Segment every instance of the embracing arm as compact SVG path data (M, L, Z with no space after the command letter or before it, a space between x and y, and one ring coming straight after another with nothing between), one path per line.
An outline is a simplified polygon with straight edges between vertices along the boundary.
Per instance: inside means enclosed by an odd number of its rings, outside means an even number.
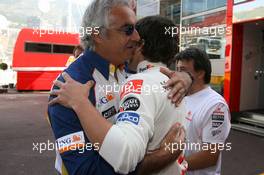
M168 95L168 98L171 99L172 103L173 103L177 106L181 103L182 99L187 95L191 86L193 82L193 76L188 72L183 72L185 71L180 72L176 71L172 71L167 68L162 68L161 67L160 72L166 75L169 79L166 83L165 86L166 88L170 88L171 89Z
M62 82L57 80L53 84L61 89L57 90L53 90L50 95L58 96L51 100L48 105L52 105L58 103L66 107L73 109L77 115L80 121L85 133L88 137L91 143L96 143L101 145L103 141L105 136L113 124L104 119L88 99L90 89L92 88L94 84L93 81L89 81L85 84L82 84L74 80L65 72L63 71L62 76L66 82ZM101 126L99 131L98 126Z
M146 154L144 158L139 167L138 174L141 175L146 175L155 173L160 171L172 163L175 162L182 152L180 149L176 150L173 149L172 145L177 144L183 143L184 141L185 135L185 131L182 126L178 123L177 123L173 125L164 138L159 149L151 153Z
M80 101L79 105L77 102L76 104L72 106L73 110L75 111L77 115L86 134L89 138L92 143L99 143L99 145L103 145L102 144L106 135L112 126L113 124L107 121L96 109L87 98L86 99L80 100ZM100 129L97 128L101 127L100 128Z
M153 120L150 114L152 110L148 108L143 108L147 110L145 113L138 113L134 111L129 112L125 111L120 113L117 118L117 122L114 126L104 118L96 109L87 98L90 89L93 85L93 83L89 82L82 84L75 81L65 73L62 73L66 83L56 81L55 85L61 89L52 92L51 94L58 96L50 102L50 104L59 103L65 106L72 108L76 113L87 136L92 143L99 143L100 147L99 153L108 163L112 165L116 172L126 174L135 169L136 165L142 160L145 154L148 141L153 132ZM147 103L142 102L142 106L146 105ZM137 98L132 96L126 95L132 98Z

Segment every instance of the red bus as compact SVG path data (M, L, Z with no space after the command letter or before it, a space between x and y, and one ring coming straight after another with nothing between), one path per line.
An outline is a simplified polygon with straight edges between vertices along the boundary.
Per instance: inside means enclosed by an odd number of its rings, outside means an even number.
M40 30L26 29L22 29L19 34L14 48L13 61L13 70L17 71L17 90L48 90L51 88L52 82L65 68L66 63L68 59L72 54L74 47L79 44L79 34L74 34L56 31Z

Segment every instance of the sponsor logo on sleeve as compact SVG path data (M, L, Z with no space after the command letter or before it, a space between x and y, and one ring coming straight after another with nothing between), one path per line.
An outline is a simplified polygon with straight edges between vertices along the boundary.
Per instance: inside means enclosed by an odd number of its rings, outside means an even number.
M73 150L77 150L83 148L85 146L85 142L84 135L83 131L79 131L81 132L76 132L62 137L57 139L56 141L57 147L60 153L61 153Z
M137 113L131 112L126 112L119 114L117 118L117 123L120 122L128 122L132 123L136 125L138 125L140 117Z
M138 80L139 79L135 80L132 80L127 82L122 88L120 95L120 99L121 99L126 95L130 93L139 94L141 94L142 88L143 80Z
M139 109L140 105L140 102L138 98L132 97L128 97L128 98L124 100L125 101L121 104L120 111L120 112L127 111L137 111L135 110Z
M117 112L114 106L111 107L105 111L102 112L102 115L107 119L115 115Z
M220 134L221 132L221 130L213 130L211 133L213 137Z
M212 127L215 128L217 128L222 125L223 122L219 122L213 121L212 123Z
M224 112L220 110L222 109L218 108L213 112L213 113L211 117L212 117L212 126L213 128L217 128L223 124L224 120Z
M224 121L224 114L213 114L212 116L212 120L219 121Z

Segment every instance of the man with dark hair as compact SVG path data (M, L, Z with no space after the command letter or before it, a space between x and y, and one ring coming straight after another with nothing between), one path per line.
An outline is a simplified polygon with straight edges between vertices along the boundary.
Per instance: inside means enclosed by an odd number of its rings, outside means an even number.
M176 69L180 71L187 71L191 73L194 79L194 80L189 92L189 96L185 97L188 113L189 126L187 126L187 142L189 146L191 145L198 144L198 147L188 147L185 154L188 165L188 175L219 175L221 172L221 151L217 148L223 147L230 130L230 115L228 106L222 96L210 88L209 86L211 75L211 63L206 53L198 48L189 48L176 55Z
M178 36L174 36L172 40L171 35L165 34L164 31L167 28L171 28L176 26L169 20L165 18L158 16L151 16L140 20L137 22L136 27L137 30L140 35L141 39L145 40L144 46L142 50L142 54L143 54L146 60L153 62L161 62L167 65L178 52L179 51L178 44ZM159 23L154 23L154 21L159 21Z
M191 47L177 54L176 57L175 57L177 61L193 61L193 66L195 71L203 70L205 74L203 80L204 78L204 84L209 84L210 82L212 69L211 68L211 63L207 54L203 51L197 48L193 47ZM182 71L181 69L180 71Z
M134 59L139 63L137 69L140 73L130 76L125 82L120 94L119 112L115 118L115 125L105 119L101 116L88 98L79 98L88 96L93 85L89 82L85 84L78 83L71 78L68 74L64 74L65 83L58 81L54 84L62 89L55 91L51 94L59 96L51 101L51 103L58 103L72 108L77 115L84 129L84 131L90 139L92 143L99 143L100 147L99 153L114 169L118 173L126 174L134 170L139 162L142 161L139 172L141 174L155 173L167 175L170 174L180 174L184 173L186 166L185 162L182 157L177 161L181 151L172 147L164 152L166 144L162 142L170 128L176 123L178 123L185 127L185 120L187 113L183 102L177 108L167 99L168 89L163 87L164 83L170 79L159 71L161 67L166 67L166 64L172 59L177 51L177 39L165 34L165 28L174 26L172 21L163 17L157 16L153 16L144 18L137 22L136 27L141 38L145 44L135 50ZM184 129L180 128L177 136L173 136L176 140L177 144L184 141ZM167 153L171 151L173 153L169 159ZM152 30L155 30L155 35L152 34ZM145 155L147 153L153 153Z

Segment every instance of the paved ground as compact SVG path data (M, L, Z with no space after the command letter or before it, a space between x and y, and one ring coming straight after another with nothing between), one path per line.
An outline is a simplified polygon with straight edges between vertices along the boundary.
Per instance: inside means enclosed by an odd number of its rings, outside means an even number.
M228 142L232 142L232 150L229 152L224 152L223 157L222 171L223 175L256 175L260 174L264 172L264 138L263 138L249 134L240 132L240 131L231 130L231 133L229 137Z
M53 166L55 153L52 151L45 151L40 154L32 144L53 142L53 138L51 130L45 116L45 112L47 105L47 94L0 94L0 166L1 174L6 175L46 175L55 174ZM232 130L228 141L232 143L232 150L229 152L224 152L223 159L222 175L257 175L264 172L264 138L262 138Z
M33 143L42 142L47 143L48 140L52 140L52 133L44 114L45 114L47 99L47 94L25 94L17 95L13 94L11 95L0 95L0 162L0 166L1 174L8 175L30 175L28 174L37 175L44 175L56 174L53 167L54 157L54 153L51 151L46 151L41 154L37 151L33 151Z

